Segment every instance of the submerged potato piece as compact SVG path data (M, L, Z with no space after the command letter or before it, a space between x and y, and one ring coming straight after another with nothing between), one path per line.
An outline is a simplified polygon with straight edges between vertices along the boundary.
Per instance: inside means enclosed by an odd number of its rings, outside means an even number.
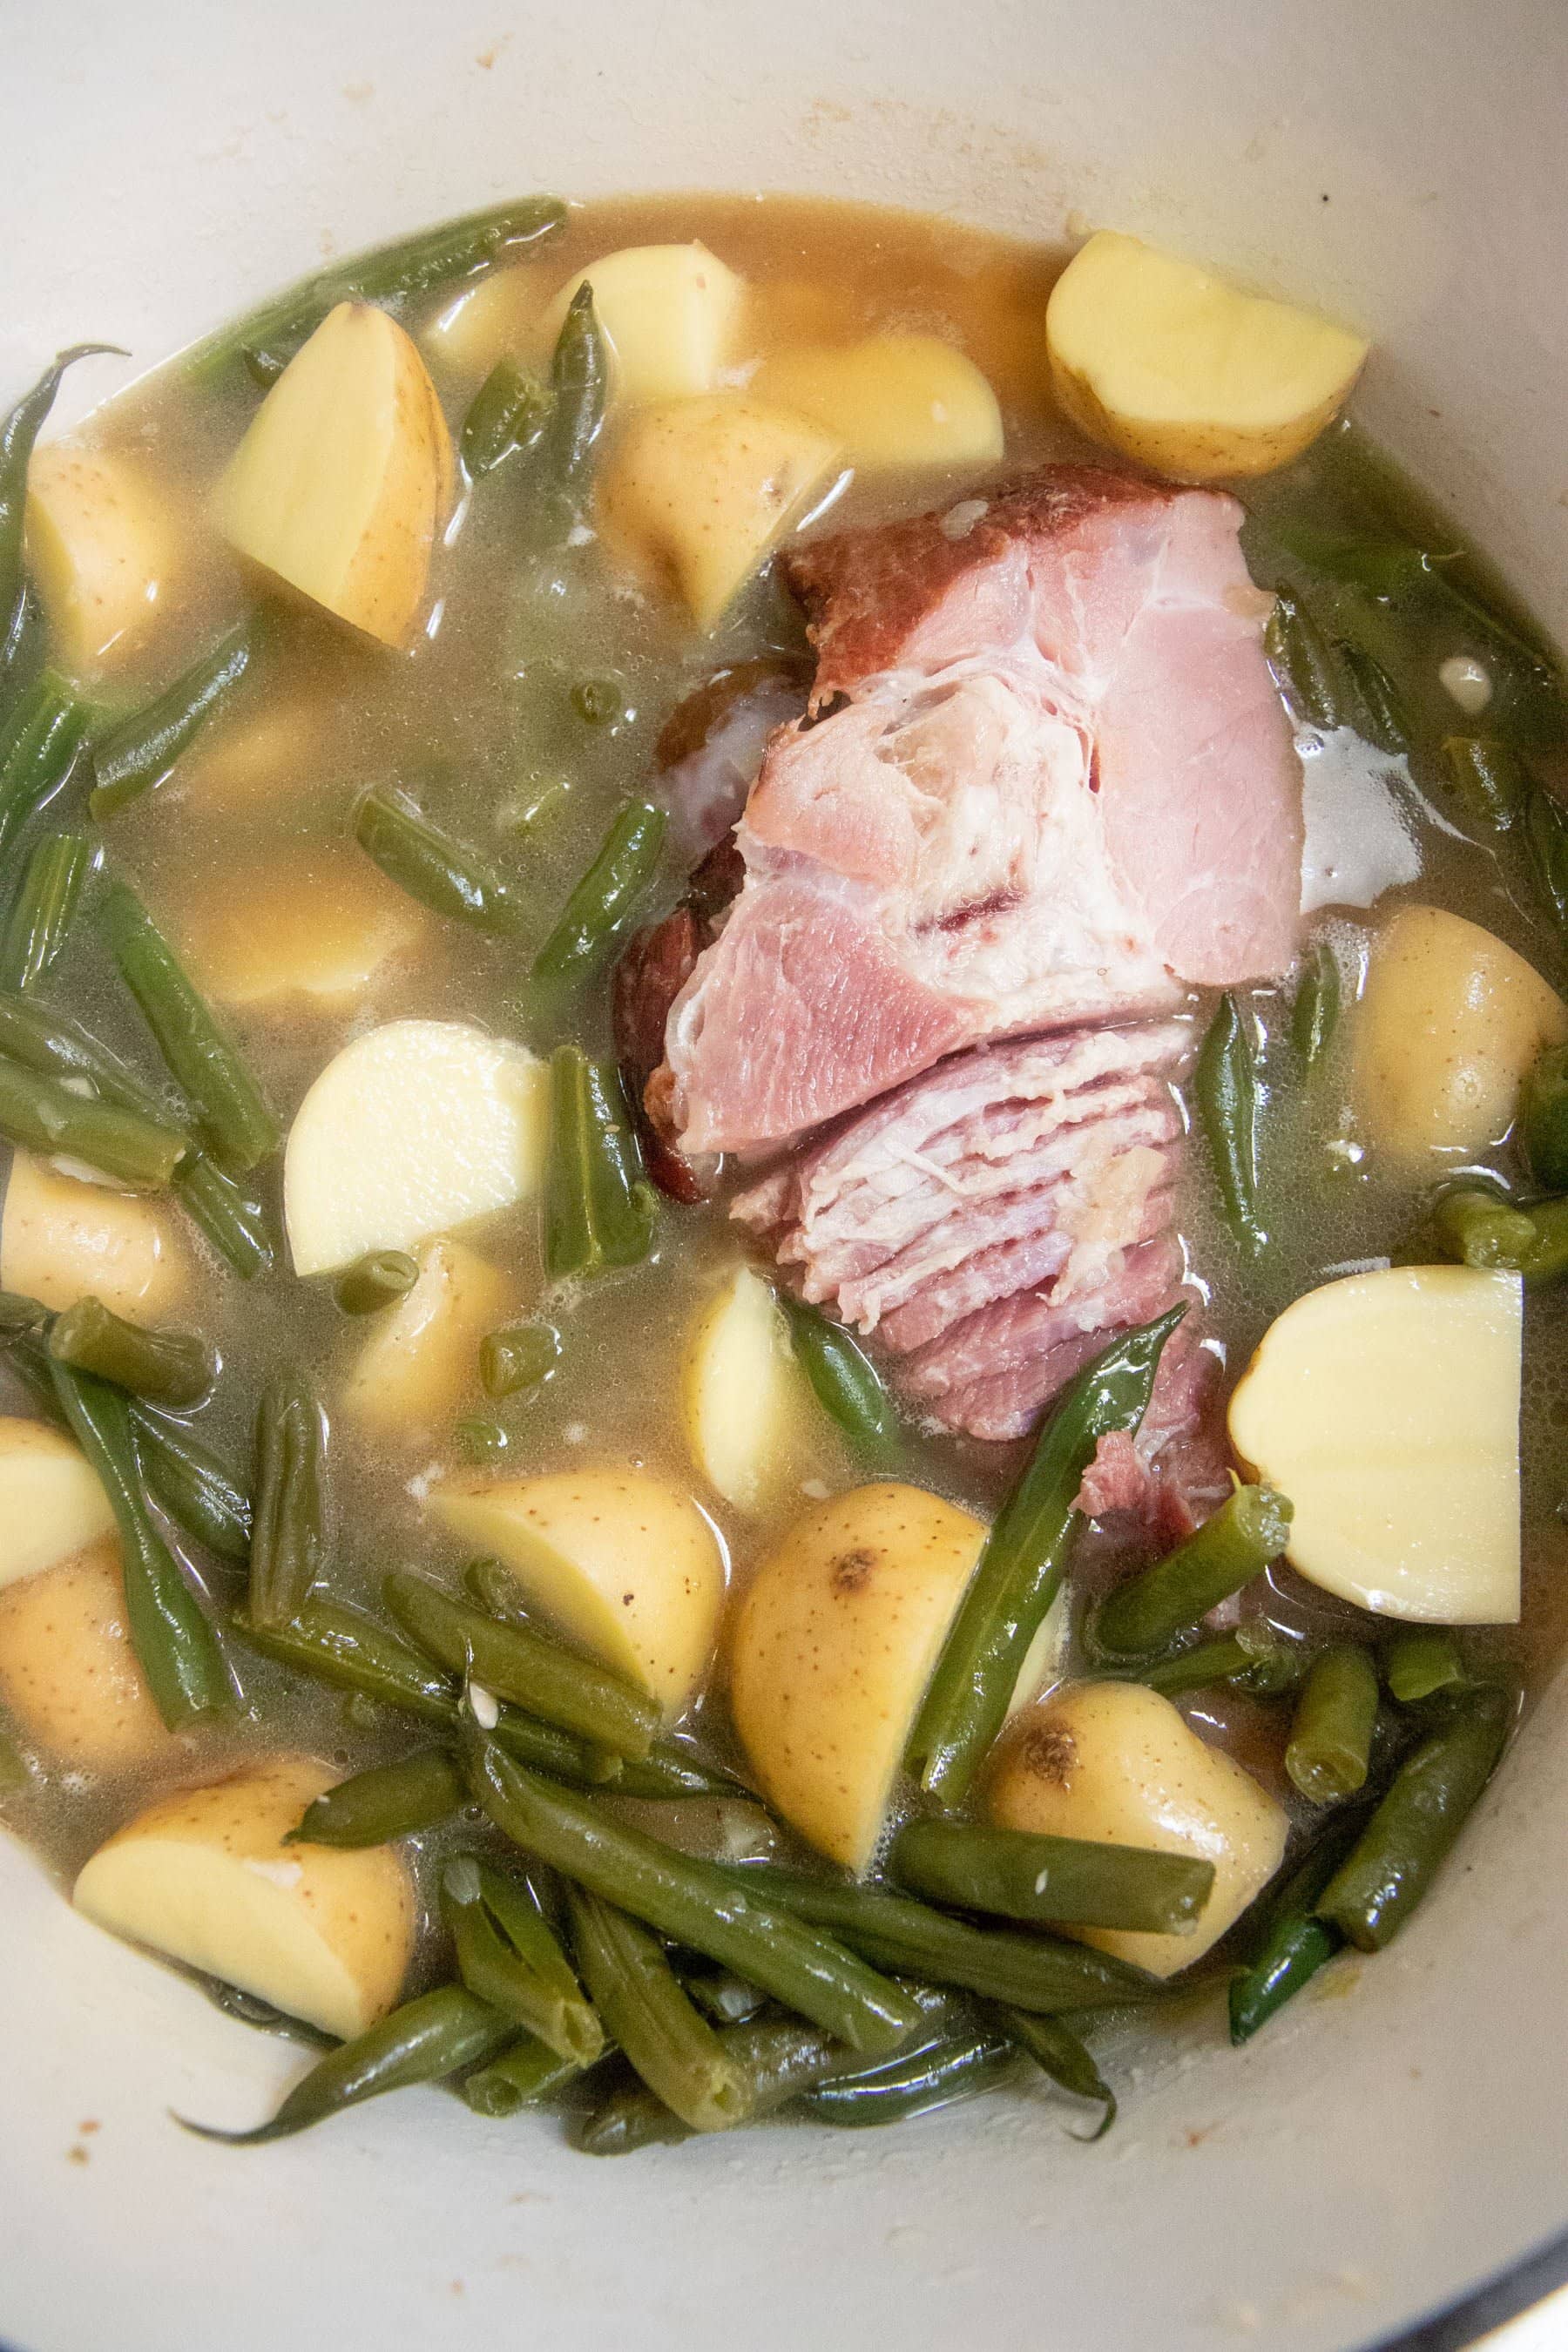
M507 1276L458 1242L436 1240L420 1252L418 1279L396 1305L376 1316L342 1391L342 1411L362 1432L391 1437L426 1429L446 1418L476 1385L479 1350L483 1338L504 1320L513 1299L513 1285Z
M1244 295L1201 268L1123 235L1103 230L1092 236L1057 281L1047 308L1047 337L1053 389L1063 412L1089 437L1161 472L1194 481L1268 472L1297 456L1328 425L1350 394L1368 352L1365 340L1321 318L1279 301Z
M116 1523L106 1493L88 1460L69 1438L44 1423L25 1418L0 1416L0 1589L45 1570L111 1532Z
M793 1356L786 1322L770 1285L748 1266L742 1266L704 1307L693 1327L682 1376L684 1419L692 1454L702 1475L725 1500L745 1510L756 1507L788 1471L792 1418L803 1401L804 1384Z
M340 1850L281 1843L310 1802L331 1786L338 1776L311 1758L280 1754L237 1771L220 1782L163 1798L125 1824L89 1861L75 1882L74 1906L101 1927L239 1988L324 2032L348 2039L366 2030L395 2004L413 1951L416 1908L409 1870L393 1847Z
M130 457L59 442L36 450L28 468L26 526L28 573L45 606L57 657L76 673L87 673L135 648L146 634L176 572L180 550L178 529L167 497Z
M756 396L807 415L839 442L847 463L864 470L994 465L1004 456L1004 429L995 394L975 364L950 343L929 334L888 333L846 345L822 345L784 352L763 362L750 385Z
M457 297L423 332L422 341L434 360L479 383L504 355L516 354L534 340L534 323L548 295L552 274L538 263L521 263L490 271Z
M1287 1556L1301 1574L1329 1591L1380 1614L1444 1623L1517 1622L1521 1601L1519 1426L1523 1288L1518 1275L1447 1265L1389 1268L1331 1282L1299 1297L1270 1327L1230 1401L1231 1443L1252 1474L1290 1496L1294 1508Z
M731 352L745 299L745 282L699 242L625 248L605 256L578 272L560 290L541 321L542 357L553 346L573 297L584 282L592 284L595 316L613 353L615 391L621 398L638 404L712 392Z
M1179 1934L1069 1927L1060 1930L1164 1979L1186 1968L1207 1952L1280 1867L1289 1824L1284 1811L1231 1757L1200 1739L1168 1697L1133 1682L1069 1684L1016 1719L994 1766L988 1795L989 1818L1001 1827L1188 1854L1214 1864L1214 1886L1193 1933Z
M174 1750L174 1736L166 1729L130 1643L118 1540L110 1534L0 1591L0 1702L26 1738L68 1769L98 1774L118 1773Z
M331 709L323 695L308 688L268 692L264 698L245 698L232 715L223 716L199 736L181 765L182 787L202 811L242 811L320 793L321 786L333 781L331 763L332 724Z
M467 1487L451 1482L431 1493L431 1514L462 1542L499 1558L515 1573L529 1602L573 1640L637 1685L673 1720L700 1686L713 1649L725 1586L725 1560L713 1528L689 1496L669 1482L648 1474L609 1466Z
M1503 1139L1515 1118L1521 1083L1543 1046L1568 1039L1568 1006L1525 960L1490 932L1443 908L1406 905L1373 943L1364 992L1354 1021L1353 1084L1358 1122L1374 1150L1400 1167L1416 1171L1444 1151L1468 1156Z
M931 1493L889 1482L851 1490L807 1511L759 1569L742 1601L731 1645L731 1701L737 1733L769 1801L813 1845L850 1870L864 1873L872 1860L913 1721L987 1532L981 1521Z
M90 1294L128 1319L151 1325L171 1313L189 1287L191 1260L163 1202L148 1196L131 1196L59 1172L48 1162L19 1150L13 1155L0 1215L0 1287L36 1298L60 1311Z
M637 558L674 583L700 628L710 631L772 549L844 462L838 442L802 416L741 394L719 394L650 406L628 418L603 470L600 497L605 529Z
M268 393L216 493L220 527L237 550L344 622L396 648L408 643L424 603L432 547L450 505L454 478L452 449L437 399L416 348L395 320L374 305L342 302L328 314Z
M374 1249L405 1249L522 1199L537 1185L548 1126L547 1066L522 1046L464 1024L408 1020L385 1024L352 1041L323 1069L305 1096L287 1139L284 1169L285 1220L295 1272L305 1276L337 1270Z
M342 1012L363 998L387 963L408 953L428 929L421 908L362 856L314 856L307 872L291 866L244 876L243 889L229 897L210 882L182 924L183 940L194 974L207 993L224 1004L262 1008L293 1004L323 1013Z

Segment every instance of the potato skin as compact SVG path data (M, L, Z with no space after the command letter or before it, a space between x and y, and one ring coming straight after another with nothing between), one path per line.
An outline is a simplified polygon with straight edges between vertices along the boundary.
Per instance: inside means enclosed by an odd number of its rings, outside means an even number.
M91 1774L112 1775L179 1753L179 1742L164 1727L129 1641L118 1539L110 1536L0 1591L0 1701L26 1738L63 1767Z
M0 1217L0 1287L17 1291L59 1311L92 1294L125 1318L150 1326L177 1308L189 1286L192 1262L163 1204L153 1197L128 1195L60 1173L48 1161L19 1150L13 1153Z
M342 1391L342 1410L362 1431L392 1438L416 1434L444 1418L477 1386L479 1349L483 1337L502 1323L515 1295L510 1278L462 1244L451 1240L431 1243L419 1255L419 1277L403 1299L375 1318Z
M29 571L44 604L59 658L79 676L95 673L111 655L117 659L139 646L167 604L167 592L178 569L180 552L168 489L157 487L122 455L57 441L36 450L29 465L26 524Z

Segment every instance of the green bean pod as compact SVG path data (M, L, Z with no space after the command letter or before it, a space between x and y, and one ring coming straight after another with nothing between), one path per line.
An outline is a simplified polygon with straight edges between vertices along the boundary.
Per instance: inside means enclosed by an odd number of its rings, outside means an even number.
M1298 597L1283 592L1279 594L1265 631L1265 649L1269 664L1300 716L1319 730L1332 730L1343 723L1342 690L1332 650L1308 607Z
M552 1057L551 1084L552 1121L544 1196L544 1261L552 1280L641 1263L650 1249L658 1212L653 1192L642 1172L640 1152L614 1066L590 1063L574 1045L562 1045Z
M1341 1010L1342 985L1338 961L1328 940L1318 940L1307 955L1291 1009L1291 1036L1295 1052L1304 1066L1310 1070L1324 1057L1337 1027Z
M996 2026L982 2024L946 2033L877 2066L832 2077L802 2095L801 2106L814 2120L844 2129L889 2126L990 2091L1016 2071L1016 2052L1012 2039Z
M1269 525L1269 536L1299 563L1332 580L1366 590L1380 600L1398 599L1436 578L1438 558L1408 541L1363 530L1331 529L1304 520L1291 520Z
M690 2001L671 1968L658 1937L627 1915L578 1886L568 1895L574 1948L587 1987L610 2036L653 2093L693 2131L724 2130L747 2120L748 2112L746 2074L727 2054L721 2038Z
M900 1424L896 1407L873 1364L848 1328L781 1289L777 1294L788 1323L793 1350L820 1405L847 1434L861 1444L885 1445L896 1437Z
M585 513L591 480L595 446L603 423L609 390L609 356L594 306L591 285L584 283L571 299L552 353L550 373L551 405L543 429L531 447L525 487L529 499L524 529L531 544L542 551L562 546Z
M1272 1489L1258 1485L1243 1485L1191 1536L1161 1560L1113 1588L1093 1612L1091 1640L1096 1649L1108 1656L1128 1658L1162 1652L1180 1634L1263 1572L1285 1550L1293 1513L1291 1503Z
M1376 749L1389 755L1409 754L1413 745L1413 731L1408 711L1389 672L1364 646L1352 640L1339 639L1333 645L1332 655L1348 691L1351 722L1356 733Z
M174 1191L187 1215L238 1276L247 1282L271 1270L276 1262L277 1249L269 1213L253 1190L241 1185L204 1151L193 1150L181 1163L174 1176Z
M1004 1721L1028 1649L1061 1582L1068 1550L1081 1519L1075 1499L1101 1436L1115 1429L1135 1433L1146 1411L1162 1349L1186 1309L1184 1302L1143 1327L1120 1335L1068 1385L1042 1427L1028 1465L993 1527L948 1636L916 1725L910 1755L922 1766L922 1784L952 1804L960 1803Z
M279 1126L249 1070L132 890L119 884L108 894L104 912L105 928L115 960L157 1043L173 1076L201 1111L218 1156L232 1168L245 1172L278 1148Z
M766 2004L766 1996L755 1986L728 1971L689 1972L682 1978L687 1992L695 2004L721 2027L749 2023Z
M1467 814L1494 832L1509 831L1518 821L1533 787L1515 751L1499 738L1455 737L1445 738L1442 747L1443 759L1454 793Z
M137 1457L144 1483L165 1513L185 1533L225 1559L246 1562L249 1559L252 1511L250 1496L226 1466L181 1424L169 1422L146 1404L132 1400L130 1414Z
M26 992L46 977L58 960L77 913L85 882L95 862L95 851L83 835L62 832L45 836L34 848L19 892L10 910L0 943L0 985Z
M1258 1076L1254 1048L1234 996L1226 992L1205 1036L1194 1075L1193 1087L1198 1114L1210 1153L1226 1221L1245 1255L1256 1255L1268 1239L1258 1216Z
M833 2036L800 2020L787 2019L744 2023L725 2029L719 2037L730 2060L744 2074L749 2120L760 2122L835 2072L853 2068L858 2063ZM680 2142L690 2137L690 2129L640 2080L633 2077L613 2088L577 2128L574 2143L582 2152L601 2157L629 2154L647 2146Z
M15 593L8 614L0 606L0 711L9 708L41 671L47 653L47 626L38 600L25 581Z
M1197 1922L1213 1889L1215 1866L1192 1855L929 1818L910 1821L898 1832L888 1860L892 1875L932 1902L1032 1923L1179 1934Z
M334 1785L309 1805L297 1827L287 1833L283 1842L321 1844L336 1849L359 1849L382 1845L436 1826L460 1810L468 1796L462 1772L448 1748L431 1746L388 1764L368 1768Z
M539 1390L553 1376L563 1351L560 1333L547 1322L540 1320L510 1327L487 1335L480 1346L479 1363L480 1383L487 1396L498 1399Z
M1309 1669L1311 1655L1303 1644L1286 1642L1264 1622L1246 1622L1219 1636L1156 1662L1114 1670L1169 1696L1226 1682L1260 1696L1277 1696L1296 1686Z
M606 2047L605 2028L542 1917L519 1903L499 1913L491 1897L507 1884L499 1873L482 1871L470 1855L458 1855L449 1860L441 1876L441 1918L452 1935L459 1975L470 1990L542 2041L554 2054L582 2067L595 2063Z
M1100 2140L1115 2123L1118 2101L1082 2040L1058 2020L1005 2006L997 2011L999 2023L1014 2044L1025 2052L1057 2086L1083 2100L1099 2104L1103 2109L1096 2129L1086 2135L1077 2135L1090 2143Z
M104 1100L82 1097L69 1084L9 1061L0 1060L0 1134L7 1142L47 1157L61 1156L78 1159L127 1189L152 1192L168 1184L188 1142L179 1129Z
M359 845L395 885L437 914L497 935L516 930L521 913L504 881L480 853L427 820L405 793L386 785L363 794L354 812L354 835Z
M0 1056L41 1074L88 1079L95 1093L112 1105L168 1127L174 1124L165 1101L118 1056L70 1016L18 992L0 989ZM194 1141L185 1135L186 1155L183 1169L195 1155Z
M498 2056L465 2077L460 2094L472 2112L489 2119L504 2120L546 2099L575 2079L583 2070L577 2061L559 2056L536 2036L524 2033Z
M321 1681L455 1731L460 1720L458 1698L449 1678L398 1636L360 1610L319 1597L308 1602L290 1618L275 1625L258 1622L240 1611L233 1621L242 1637L263 1654Z
M1286 1769L1295 1788L1317 1805L1340 1801L1356 1793L1366 1783L1379 1700L1378 1675L1370 1652L1357 1643L1336 1643L1318 1653L1302 1687L1285 1754Z
M93 741L92 759L95 784L89 802L92 815L101 822L166 779L198 734L227 701L254 662L258 625L247 620L224 637L144 708L129 715Z
M356 1317L379 1312L407 1295L417 1280L419 1270L416 1259L405 1251L383 1250L365 1255L339 1276L334 1286L334 1297L341 1312Z
M479 479L515 453L531 448L545 431L551 412L551 397L540 381L510 356L500 358L472 400L460 430L459 449L464 466L471 478Z
M65 373L82 359L96 355L127 356L121 347L85 342L62 351L0 423L0 614L7 622L24 593L24 534L28 469L37 437L53 407Z
M16 835L54 799L68 781L85 744L92 715L54 674L47 671L32 683L0 726L0 856L8 850Z
M250 1556L248 1610L251 1625L274 1628L288 1624L304 1607L322 1570L324 1556L323 1470L327 1424L314 1391L302 1376L284 1372L270 1381L258 1405L255 1426L255 1514Z
M0 1720L0 1804L9 1796L15 1796L31 1785L32 1774L27 1759L13 1730L4 1720Z
M193 1332L153 1329L126 1321L93 1296L83 1297L56 1317L49 1333L48 1352L56 1361L114 1385L137 1397L174 1411L190 1410L208 1397L217 1376L217 1356L210 1345Z
M1248 1961L1231 1979L1227 1994L1230 2040L1238 2047L1275 2015L1342 1947L1344 1939L1338 1929L1316 1916L1316 1906L1331 1877L1361 1832L1362 1819L1345 1820L1315 1843L1263 1909L1261 1931Z
M1568 819L1554 794L1542 787L1532 786L1527 793L1523 808L1523 831L1537 886L1559 925L1568 924Z
M1383 1662L1384 1678L1391 1695L1401 1705L1415 1705L1442 1691L1455 1689L1468 1680L1463 1655L1456 1637L1440 1628L1405 1628L1390 1636L1384 1649Z
M1568 1047L1560 1045L1546 1047L1538 1057L1527 1077L1520 1098L1519 1134L1531 1174L1543 1192L1568 1192Z
M1433 1223L1438 1241L1447 1253L1466 1265L1520 1272L1528 1286L1548 1286L1568 1275L1568 1198L1552 1198L1521 1206L1478 1189L1463 1189L1443 1195L1433 1213Z
M668 824L666 812L646 802L631 802L616 815L588 868L571 893L558 920L533 961L532 980L552 986L582 981L605 959L637 903L657 874Z

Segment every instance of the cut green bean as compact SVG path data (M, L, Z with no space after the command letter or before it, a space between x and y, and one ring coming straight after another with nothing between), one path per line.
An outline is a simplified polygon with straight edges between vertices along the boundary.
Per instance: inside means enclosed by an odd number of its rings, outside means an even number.
M54 1360L112 1384L137 1397L174 1411L189 1410L210 1395L217 1372L216 1352L195 1332L154 1329L127 1322L90 1294L79 1299L55 1318L47 1345Z
M5 1720L0 1720L0 1802L21 1792L30 1785L32 1777L31 1768L13 1729Z
M658 869L668 823L666 812L646 802L633 802L622 809L613 821L586 872L573 890L557 922L533 961L533 981L553 986L583 980L602 962Z
M1324 1057L1337 1027L1341 1010L1342 987L1339 962L1330 941L1321 938L1307 953L1291 1011L1291 1036L1296 1055L1309 1070Z
M419 1267L416 1258L403 1251L386 1250L367 1254L339 1276L334 1287L335 1301L342 1312L355 1317L379 1312L407 1295L418 1278Z
M1200 1528L1163 1559L1112 1589L1092 1614L1091 1641L1103 1655L1126 1658L1158 1654L1215 1608L1244 1588L1284 1552L1293 1515L1291 1503L1272 1489L1258 1485L1241 1485Z
M640 1263L648 1255L657 1216L657 1202L642 1171L640 1152L614 1066L590 1063L574 1045L562 1045L552 1055L551 1079L552 1120L544 1198L544 1256L547 1274L554 1280Z
M468 2074L461 2084L461 2095L472 2112L488 2119L505 2120L549 2098L584 2072L578 2062L560 2056L534 2035L522 2034L498 2057Z
M1454 793L1466 814L1496 832L1509 830L1518 821L1533 787L1516 752L1506 743L1495 738L1446 738L1441 751Z
M296 1829L287 1833L283 1842L320 1844L337 1849L360 1849L382 1845L436 1826L460 1810L468 1797L462 1772L449 1750L433 1746L388 1764L369 1768L334 1785L310 1804Z
M47 975L61 952L79 908L83 887L96 858L91 845L79 834L60 832L43 838L34 848L19 891L8 916L0 947L0 985L26 992Z
M1363 646L1351 640L1338 639L1331 651L1348 691L1350 721L1357 734L1376 749L1389 755L1409 754L1414 740L1411 722L1402 697L1387 669Z
M1204 1037L1194 1076L1194 1096L1212 1160L1226 1221L1245 1255L1256 1255L1268 1239L1258 1216L1258 1075L1254 1047L1234 995L1226 992Z
M395 1633L358 1609L320 1598L310 1601L290 1619L273 1626L254 1622L242 1611L233 1621L243 1637L264 1654L325 1683L454 1730L461 1719L458 1695L448 1677Z
M164 1512L184 1532L225 1559L246 1562L249 1559L252 1510L249 1494L224 1464L179 1423L172 1423L147 1405L132 1400L131 1416L137 1457L144 1482Z
M183 1208L206 1238L242 1279L249 1281L273 1269L278 1253L269 1213L253 1189L240 1184L204 1152L193 1150L181 1163L174 1176L174 1190Z
M93 817L102 821L164 781L202 730L229 699L254 661L258 625L247 620L224 637L148 704L96 738L91 748L95 784L89 802Z
M120 1058L73 1018L23 993L0 989L0 1056L42 1074L88 1080L96 1094L115 1106L166 1126L175 1126L165 1101ZM194 1156L194 1144L184 1136L187 1150L183 1170Z
M132 890L119 884L108 894L104 912L105 929L116 962L151 1029L173 1076L201 1112L218 1156L233 1169L245 1172L277 1149L280 1130L249 1070Z
M1196 1924L1213 1890L1214 1864L1191 1855L936 1819L910 1821L896 1836L888 1862L892 1875L928 1899L962 1909L994 1914L1025 1922L1146 1932L1181 1933Z
M501 357L471 401L460 431L459 446L463 463L471 478L479 479L514 454L532 448L545 430L551 413L551 396L538 379L509 356Z
M595 310L591 286L584 283L571 299L552 353L550 373L551 404L545 425L530 450L525 487L528 501L524 530L531 545L542 551L562 546L584 516L591 481L595 446L603 423L609 390L609 356Z
M25 582L15 593L8 612L0 604L0 710L10 708L39 674L46 657L47 629L38 599Z
M324 1557L323 1467L326 1442L326 1421L312 1388L302 1376L284 1372L269 1382L258 1409L255 1426L254 1524L250 1557L248 1613L251 1625L273 1629L289 1624L304 1607L321 1572Z
M215 1631L151 1517L142 1489L129 1401L117 1389L51 1360L49 1374L72 1433L104 1486L119 1531L128 1630L134 1653L163 1720L173 1731L232 1707L233 1687Z
M480 853L427 820L407 794L390 785L371 790L357 803L353 830L359 845L395 885L436 913L489 933L508 933L517 929L521 914L504 880Z
M1549 1045L1538 1057L1527 1077L1521 1097L1519 1120L1520 1137L1533 1180L1547 1192L1568 1192L1568 1045Z
M487 1335L480 1346L479 1363L481 1386L488 1396L496 1399L538 1391L552 1377L562 1356L561 1334L548 1322L536 1321L507 1328Z
M831 2034L796 2019L782 2019L735 2024L719 2036L728 2057L744 2075L749 2120L756 2122L784 2107L834 2073L857 2069L858 2062ZM580 2126L574 2143L584 2152L596 2156L625 2155L651 2145L683 2141L691 2130L641 2081L632 2078L615 2088Z
M1532 787L1526 796L1523 810L1523 832L1537 886L1559 925L1568 925L1568 819L1553 793L1542 787Z
M1091 2144L1102 2138L1116 2121L1117 2099L1081 2039L1059 2021L1005 2006L998 2012L999 2022L1010 2040L1028 2055L1053 2084L1075 2096L1100 2105L1103 2112L1094 2131L1076 2136Z
M766 2004L766 1997L757 1987L728 1971L688 1973L683 1979L689 1997L721 2027L749 2023Z
M1016 2071L1016 2042L997 2026L981 2024L944 2034L878 2066L831 2078L801 2095L803 2110L818 2122L843 2128L874 2127L895 2124L994 2089Z
M616 728L628 717L628 707L625 691L618 678L606 676L589 676L574 683L570 698L574 709L585 724L596 728Z
M1260 1933L1248 1962L1232 1978L1228 1990L1229 2029L1232 2044L1240 2045L1273 2017L1343 1946L1340 1931L1316 1916L1316 1907L1324 1889L1361 1833L1362 1819L1352 1817L1319 1839L1263 1908Z
M1401 1705L1415 1705L1439 1693L1463 1685L1468 1678L1460 1647L1454 1635L1438 1629L1416 1628L1392 1634L1383 1653L1384 1674L1391 1695Z
M846 1433L861 1444L883 1445L895 1438L900 1424L897 1411L875 1367L848 1328L783 1290L777 1294L787 1319L793 1349L820 1405Z
M19 698L0 727L0 856L5 854L22 829L53 800L69 780L87 739L92 715L58 677L46 670Z
M1169 1696L1226 1681L1258 1696L1277 1696L1296 1686L1308 1670L1311 1655L1303 1643L1284 1641L1268 1624L1256 1621L1241 1624L1226 1633L1157 1661L1116 1671Z
M1405 1759L1349 1855L1342 1864L1319 1901L1317 1912L1363 1951L1379 1951L1392 1939L1423 1899L1501 1757L1518 1706L1512 1690L1485 1685L1457 1699L1448 1719Z
M543 2042L555 2054L582 2067L593 2063L605 2049L605 2030L544 1919L522 1901L509 1901L501 1874L483 1871L471 1856L459 1855L447 1862L441 1881L441 1916L452 1937L460 1977L469 1989Z
M1397 599L1436 578L1438 564L1455 560L1452 555L1436 555L1408 541L1369 530L1335 529L1295 519L1269 525L1269 534L1295 561L1330 579L1363 589L1380 599Z
M1460 1189L1441 1197L1433 1213L1433 1223L1439 1244L1449 1255L1468 1265L1520 1272L1528 1286L1546 1286L1568 1276L1568 1198L1553 1198L1521 1206L1479 1189Z
M724 2130L748 2119L745 2074L727 2054L721 2039L684 1992L656 1936L636 1920L579 1886L568 1893L574 1947L589 1991L611 2037L654 2094L696 2132Z
M1338 1802L1360 1790L1368 1776L1379 1697L1378 1675L1371 1653L1356 1643L1337 1643L1318 1653L1302 1687L1285 1754L1286 1769L1293 1784L1305 1798L1316 1804Z
M1269 664L1301 718L1325 732L1343 724L1342 693L1333 653L1312 614L1300 598L1281 591L1267 625L1264 643Z
M10 410L0 427L0 614L8 620L24 593L24 537L28 469L37 437L53 407L65 373L84 358L96 355L127 356L121 347L85 342L61 351L35 383Z
M921 1765L923 1785L951 1803L960 1803L1004 1721L1030 1644L1059 1588L1070 1543L1082 1519L1075 1500L1101 1436L1114 1430L1135 1433L1146 1412L1162 1349L1186 1309L1184 1302L1143 1327L1120 1335L1072 1381L1046 1420L1026 1472L991 1529L928 1689L910 1747L910 1757Z
M12 1062L0 1060L0 1135L8 1142L47 1157L68 1157L80 1160L129 1190L158 1190L168 1184L187 1144L181 1131L101 1099L82 1097L65 1080L47 1076Z

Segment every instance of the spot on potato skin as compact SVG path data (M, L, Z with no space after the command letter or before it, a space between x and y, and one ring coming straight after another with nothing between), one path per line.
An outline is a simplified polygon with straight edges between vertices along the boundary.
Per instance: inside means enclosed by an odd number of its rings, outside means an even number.
M864 1590L878 1563L878 1554L872 1549L860 1548L843 1553L835 1561L829 1574L830 1588L836 1594L853 1595Z
M1034 1777L1060 1787L1068 1788L1078 1759L1077 1743L1071 1733L1057 1727L1038 1727L1030 1730L1020 1744L1019 1759L1025 1770Z

